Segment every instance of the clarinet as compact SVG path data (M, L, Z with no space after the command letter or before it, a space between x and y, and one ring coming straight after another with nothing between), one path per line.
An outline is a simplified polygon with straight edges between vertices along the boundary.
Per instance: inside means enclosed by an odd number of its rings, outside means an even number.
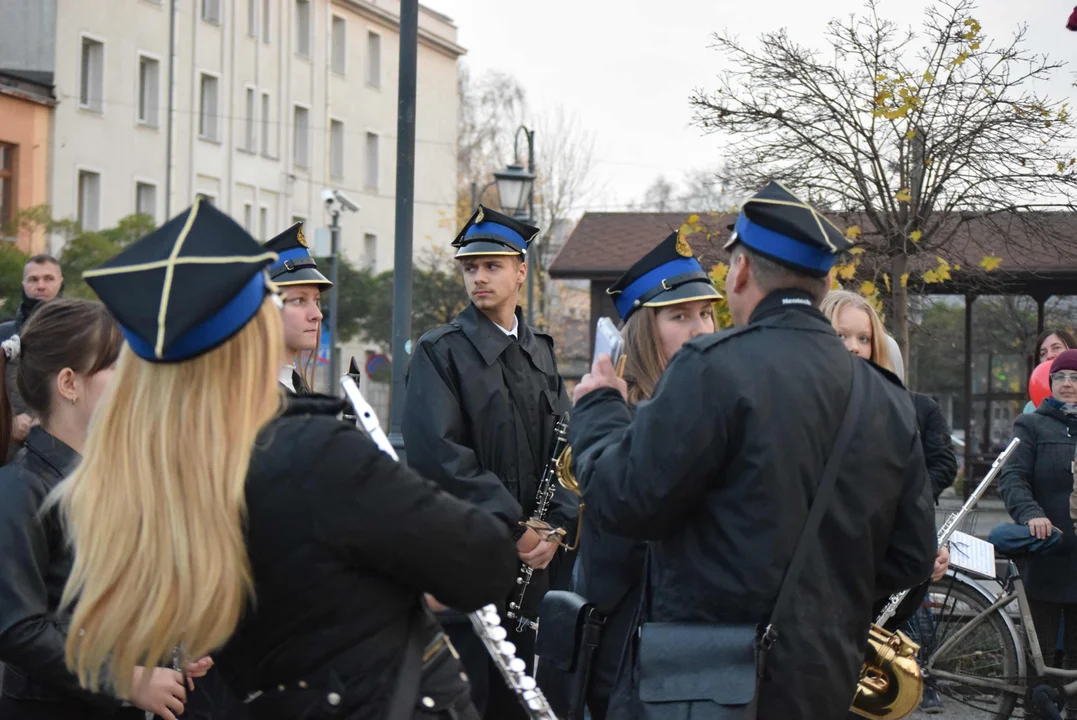
M545 468L537 491L535 512L531 522L546 523L552 502L558 487L557 474L558 460L567 446L568 412L560 417L554 429L554 443L552 455ZM514 595L508 606L506 614L508 618L517 620L517 632L522 632L526 627L536 632L539 624L523 615L523 601L533 575L533 569L526 562L521 562Z
M515 646L506 640L507 632L502 625L495 605L488 605L480 610L467 614L473 627L507 684L516 694L531 720L558 720L547 700L533 678L526 674L526 663L515 656ZM341 380L341 385L358 421L359 426L366 432L380 449L396 461L400 459L382 429L373 409L361 394L355 380L346 374Z
M1019 438L1013 438L1008 445L993 463L991 469L961 508L949 516L938 533L938 542L940 546L947 542L956 529L958 524L973 508L984 493L994 481L1004 465L1020 443ZM882 627L894 616L898 608L910 591L906 590L892 595L886 606L875 621L875 625Z

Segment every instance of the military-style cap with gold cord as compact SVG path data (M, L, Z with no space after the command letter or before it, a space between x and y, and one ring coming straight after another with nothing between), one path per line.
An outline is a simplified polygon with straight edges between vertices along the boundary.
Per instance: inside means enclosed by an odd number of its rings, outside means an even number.
M724 248L731 249L738 241L753 251L778 263L809 275L820 277L826 276L840 254L850 248L852 244L838 227L779 183L773 180L745 203L735 224L729 228L734 231Z
M270 278L279 286L303 285L318 285L325 289L331 288L332 284L317 268L316 263L310 253L308 244L302 230L303 222L297 222L286 230L268 241L264 248L278 253L278 259L269 269Z
M255 316L273 286L265 270L278 256L266 250L237 223L209 203L198 198L192 206L99 267L85 272L82 276L116 318L131 349L137 356L154 363L183 361L208 352L231 338Z
M528 245L539 232L537 228L480 205L451 244L458 249L455 258L473 255L514 255L526 258Z
M621 319L626 321L639 307L658 307L700 300L717 300L721 298L711 279L694 256L691 247L679 232L674 232L637 262L606 291L612 297Z

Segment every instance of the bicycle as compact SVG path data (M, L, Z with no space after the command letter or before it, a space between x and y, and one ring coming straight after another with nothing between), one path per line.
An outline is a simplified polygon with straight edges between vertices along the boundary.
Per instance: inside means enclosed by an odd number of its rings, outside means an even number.
M1001 592L994 592L968 573L952 568L943 579L931 583L924 604L931 615L930 636L911 637L921 645L921 666L926 684L932 684L943 699L945 716L970 720L975 717L1002 720L1012 717L1019 704L1023 712L1019 717L1041 717L1029 706L1054 692L1060 697L1077 696L1077 669L1065 670L1045 665L1032 618L1023 582L1013 556L997 556L1007 562L1007 571L1000 581Z

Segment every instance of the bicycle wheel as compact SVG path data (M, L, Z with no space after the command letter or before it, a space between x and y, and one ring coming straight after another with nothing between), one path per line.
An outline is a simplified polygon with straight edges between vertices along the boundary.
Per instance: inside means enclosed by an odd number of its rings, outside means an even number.
M993 613L940 655L935 650L992 604L976 590L958 578L949 576L931 583L921 611L912 619L910 637L921 646L919 660L925 669L925 694L933 690L938 693L945 717L963 720L1005 720L1010 717L1019 698L1016 693L970 684L957 678L940 678L932 675L932 671L941 671L967 677L1018 683L1018 645L1000 611Z

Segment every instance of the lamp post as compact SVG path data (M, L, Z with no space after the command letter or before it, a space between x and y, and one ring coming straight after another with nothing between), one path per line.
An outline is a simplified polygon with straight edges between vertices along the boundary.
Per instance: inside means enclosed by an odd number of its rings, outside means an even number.
M503 170L493 173L499 196L499 204L503 211L517 219L530 223L534 223L534 184L535 178L534 131L521 125L517 130L514 140L514 162ZM534 321L533 305L534 287L534 273L537 269L528 258L527 289L527 313L526 318L528 325L532 325ZM519 139L522 131L526 139L528 150L528 162L526 171L519 161Z

